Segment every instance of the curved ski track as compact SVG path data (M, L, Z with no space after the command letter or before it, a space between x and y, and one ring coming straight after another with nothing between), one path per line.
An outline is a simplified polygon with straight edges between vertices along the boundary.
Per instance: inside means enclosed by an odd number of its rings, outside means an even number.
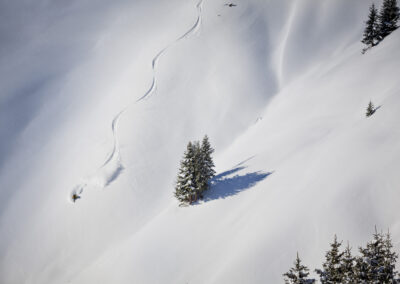
M103 164L97 169L94 175L89 178L86 178L85 181L74 187L71 195L76 194L81 195L86 187L90 185L99 185L103 187L106 186L116 179L121 172L123 168L121 161L119 144L117 132L118 132L118 122L121 117L129 108L132 103L130 103L117 114L112 120L111 127L113 138L113 148ZM157 88L157 80L156 73L158 60L165 52L173 46L197 31L201 25L202 19L202 8L203 0L201 0L197 3L196 7L198 14L197 19L194 25L180 37L157 53L157 54L152 61L152 83L146 92L138 99L133 102L135 104L151 96ZM102 175L104 179L103 169L106 174L105 180L101 183ZM106 167L112 166L108 174L106 172Z

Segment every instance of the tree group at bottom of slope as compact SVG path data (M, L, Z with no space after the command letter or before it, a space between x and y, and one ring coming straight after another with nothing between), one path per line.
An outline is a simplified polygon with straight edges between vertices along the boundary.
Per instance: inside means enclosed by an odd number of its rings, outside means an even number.
M214 163L211 155L214 151L210 143L207 134L203 139L201 144L197 141L188 143L186 150L180 164L180 168L176 182L175 191L175 196L181 204L191 204L203 198L203 193L210 188L210 180L215 176Z
M325 284L389 284L400 283L400 276L395 268L398 255L394 252L391 237L389 231L387 234L379 233L375 230L372 240L367 243L366 247L359 247L359 256L353 256L349 245L343 250L340 249L342 242L338 242L335 234L334 240L330 245L330 250L326 252L324 262L321 269L314 270L319 276L320 283ZM306 266L302 264L298 253L293 268L283 275L286 284L303 284L316 283L315 279L309 277L309 270Z

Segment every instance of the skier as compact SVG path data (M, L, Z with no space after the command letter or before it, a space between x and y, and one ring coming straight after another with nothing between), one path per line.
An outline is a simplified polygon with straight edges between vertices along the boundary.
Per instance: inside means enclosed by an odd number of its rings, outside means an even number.
M80 198L81 198L77 193L73 193L72 197L72 201L75 203L76 200Z

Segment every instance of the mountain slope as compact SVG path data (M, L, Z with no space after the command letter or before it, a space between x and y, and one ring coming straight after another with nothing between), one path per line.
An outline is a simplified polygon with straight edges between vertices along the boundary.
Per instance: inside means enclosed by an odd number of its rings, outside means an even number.
M400 36L397 31L362 56L360 38L369 3L362 1L263 1L249 0L231 8L221 1L175 1L119 1L112 6L105 1L92 10L90 1L51 8L43 1L31 22L36 24L38 30L25 32L37 36L24 38L24 44L13 38L7 40L14 50L2 50L1 59L10 68L2 68L1 133L0 162L1 213L0 278L5 283L276 283L291 264L297 250L311 267L317 267L334 233L356 246L367 241L374 226L391 229L397 250L400 231L397 215L399 155L399 85L396 76L398 72ZM190 207L179 207L173 197L173 184L181 156L188 140L201 139L206 132L216 149L215 161L219 175L205 201ZM365 119L365 109L370 99L381 108L371 117ZM31 8L26 5L7 7L17 15ZM72 204L70 197L74 189L81 193L81 199ZM46 59L38 64L37 53ZM86 28L76 30L75 22Z

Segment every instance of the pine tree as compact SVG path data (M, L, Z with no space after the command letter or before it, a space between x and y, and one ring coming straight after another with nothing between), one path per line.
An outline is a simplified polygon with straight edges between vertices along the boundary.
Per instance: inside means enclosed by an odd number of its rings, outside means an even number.
M368 281L370 278L369 274L370 274L369 270L370 270L369 258L364 258L364 256L358 256L355 258L356 263L354 268L355 278L358 281L355 283L369 283ZM360 247L359 250L360 251L362 255L364 255L363 251L362 253L363 248Z
M385 38L387 36L391 33L398 28L397 21L398 23L399 17L399 8L397 5L397 0L384 0L380 11L379 18L379 32L381 39Z
M183 204L188 203L192 203L196 198L197 191L196 186L196 173L195 148L191 142L189 142L186 150L184 154L184 158L181 161L179 172L177 179L175 190L175 197Z
M384 274L385 267L385 243L383 235L378 233L375 228L375 232L373 235L373 240L367 244L366 248L360 247L361 256L357 258L355 270L357 279L362 283L393 283L391 282L381 282L385 278Z
M296 259L294 263L294 267L290 269L290 271L282 275L285 277L285 284L311 284L315 283L315 279L310 279L308 278L309 272L308 273L309 269L306 266L302 265L298 253Z
M214 151L214 149L212 148L207 135L205 135L202 141L201 147L200 150L200 162L201 166L200 175L201 179L200 184L200 194L201 194L206 190L209 188L209 184L210 180L214 177L215 173L214 166L215 168L214 163L211 155Z
M393 246L390 233L388 230L388 232L383 240L384 244L384 256L383 267L384 268L379 271L379 278L382 284L383 283L396 283L397 272L395 269L395 267L398 256L395 252L392 251L393 247Z
M372 116L375 112L376 110L372 102L370 101L368 105L366 113L366 117L368 117Z
M337 238L335 234L333 243L330 244L331 248L326 254L326 260L323 265L323 269L315 269L316 273L320 275L320 282L323 284L341 284L343 279L342 262L344 253L339 251L339 249L342 243L337 241Z
M204 183L203 170L204 166L203 165L203 160L200 143L198 141L194 141L196 142L193 142L194 150L194 175L196 187L196 201L198 197L202 198L202 187Z
M209 188L210 179L215 175L214 164L211 155L214 151L210 144L207 136L205 136L201 144L197 141L188 143L187 148L184 154L179 171L175 189L175 197L183 204L190 204L197 201L199 197L202 198L203 192Z
M370 8L369 18L368 19L366 23L366 25L363 36L362 43L366 44L368 48L372 47L378 44L379 42L379 33L378 16L378 12L374 4L372 4Z
M350 284L357 283L356 281L354 269L355 260L356 259L352 256L350 247L348 243L347 246L344 252L343 256L341 260L342 282L344 284Z

